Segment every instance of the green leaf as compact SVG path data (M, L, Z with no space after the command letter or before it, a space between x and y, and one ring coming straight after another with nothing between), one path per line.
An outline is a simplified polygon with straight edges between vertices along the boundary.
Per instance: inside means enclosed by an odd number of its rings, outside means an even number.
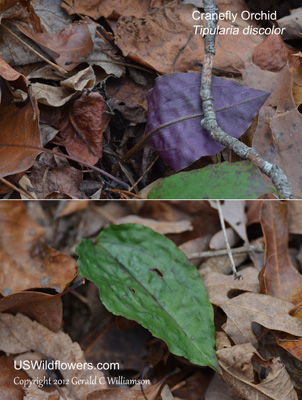
M187 172L181 172L164 179L155 185L148 194L149 199L221 199L255 199L264 194L271 193L278 193L264 178L257 167L247 161L232 163L226 162L208 166L204 168Z
M117 226L112 225L103 230L94 245L90 240L84 240L77 246L79 273L96 284L100 289L100 296L103 303L110 312L135 320L150 331L155 336L164 340L172 353L185 357L193 363L200 365L207 365L215 369L217 365L215 353L215 345L213 317L213 309L209 301L205 287L196 268L188 262L185 255L172 241L148 228L138 224L125 224Z

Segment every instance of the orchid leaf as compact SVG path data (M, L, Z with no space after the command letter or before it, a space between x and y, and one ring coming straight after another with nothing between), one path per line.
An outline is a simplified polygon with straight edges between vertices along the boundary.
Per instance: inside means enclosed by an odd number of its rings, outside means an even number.
M155 131L151 136L148 143L161 157L164 161L176 171L186 168L202 156L213 155L221 151L224 147L212 139L207 131L201 127L201 121L204 116L200 97L201 75L197 73L175 73L162 76L156 79L154 88L150 90L147 97L148 103L148 121L145 134ZM263 91L252 89L230 80L213 76L212 81L212 90L218 123L222 130L231 136L238 138L245 133L260 109L270 94Z
M165 341L172 353L185 357L193 363L217 368L217 362L215 354L215 344L213 314L213 309L208 299L207 292L196 268L188 262L184 253L169 239L155 232L151 229L138 224L123 224L121 225L112 225L103 230L94 245L90 240L84 240L77 246L79 273L96 284L100 289L100 296L103 303L110 312L135 320L150 331L153 335Z
M269 193L278 193L264 178L257 167L247 161L242 162L232 163L225 162L220 164L211 165L204 168L187 172L181 172L164 179L153 186L148 195L149 199L249 199L256 199L262 195Z

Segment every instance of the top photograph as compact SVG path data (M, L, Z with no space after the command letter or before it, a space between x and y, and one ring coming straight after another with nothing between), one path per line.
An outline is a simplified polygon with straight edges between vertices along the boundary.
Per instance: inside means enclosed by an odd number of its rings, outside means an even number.
M302 199L302 0L58 0L2 0L0 4L0 199L80 199L93 200L176 199Z

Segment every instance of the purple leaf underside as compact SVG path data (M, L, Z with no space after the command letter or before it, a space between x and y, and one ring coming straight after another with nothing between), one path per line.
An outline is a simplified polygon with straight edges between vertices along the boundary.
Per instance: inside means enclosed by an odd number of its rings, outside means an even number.
M155 150L167 164L177 171L187 167L202 156L218 154L224 147L212 139L207 131L200 126L203 118L203 111L200 97L201 73L174 73L164 75L156 79L154 88L150 90L147 96L149 113L146 134L152 131L157 130L148 141L149 146ZM226 79L213 76L212 81L212 90L218 123L222 130L231 136L238 138L245 133L260 109L270 94L266 92L249 88L238 83ZM163 124L170 125L160 128Z

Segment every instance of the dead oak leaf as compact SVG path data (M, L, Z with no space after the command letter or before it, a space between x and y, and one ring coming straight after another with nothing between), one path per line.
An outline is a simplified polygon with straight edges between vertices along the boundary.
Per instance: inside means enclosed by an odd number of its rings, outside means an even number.
M220 349L216 352L219 364L221 368L223 380L231 387L236 395L243 399L250 400L250 399L265 400L298 400L293 384L284 366L280 362L279 358L272 358L268 360L264 360L256 350L250 343L248 343ZM254 360L262 366L268 369L268 377L261 382L255 381L256 370L253 364Z

